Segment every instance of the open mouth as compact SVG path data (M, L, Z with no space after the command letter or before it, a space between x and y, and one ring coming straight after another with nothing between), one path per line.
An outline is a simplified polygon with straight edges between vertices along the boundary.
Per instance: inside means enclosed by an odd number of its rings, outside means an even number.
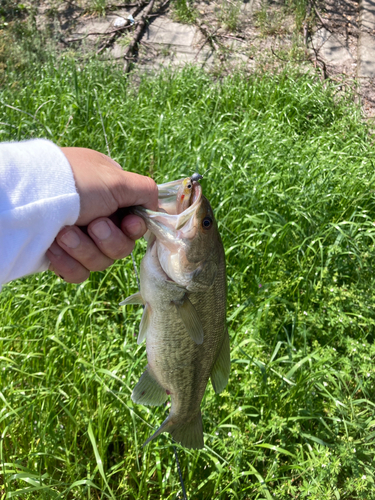
M168 224L174 222L173 227L177 230L181 229L192 216L195 212L202 198L202 188L198 181L199 174L194 174L190 179L192 187L189 206L179 214L178 211L178 201L177 196L181 186L186 180L186 178L164 184L158 185L159 195L158 193L160 211L163 212L164 221L168 220Z
M202 188L198 181L193 177L187 178L160 185L158 186L159 194L159 211L152 211L140 206L132 208L133 213L140 216L144 219L149 230L159 238L167 244L176 243L176 238L179 239L181 235L177 236L177 232L182 229L187 233L189 232L189 227L193 225L188 223L193 222L196 211L198 209L202 199ZM179 214L178 212L178 203L177 196L182 185L185 181L191 182L191 188L189 206Z

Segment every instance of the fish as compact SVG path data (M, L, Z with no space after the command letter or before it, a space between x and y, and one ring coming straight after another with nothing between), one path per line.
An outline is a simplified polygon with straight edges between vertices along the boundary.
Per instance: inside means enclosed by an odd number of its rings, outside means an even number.
M224 249L212 208L202 191L199 173L189 177L158 186L159 198L159 211L153 211L140 207L134 207L132 212L144 218L148 231L148 246L140 267L140 291L124 300L120 305L139 304L144 306L137 342L139 344L146 340L147 366L133 390L131 397L134 403L155 406L164 404L170 395L171 403L169 415L160 426L146 441L143 446L164 432L168 432L176 442L189 449L200 449L204 447L203 426L200 406L209 378L216 394L220 393L227 386L230 370L230 347L226 319L226 270Z

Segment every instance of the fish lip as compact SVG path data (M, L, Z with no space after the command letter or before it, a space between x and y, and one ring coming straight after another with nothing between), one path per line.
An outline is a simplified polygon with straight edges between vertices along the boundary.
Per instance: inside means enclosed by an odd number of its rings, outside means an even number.
M136 206L132 208L133 213L142 217L146 221L146 225L149 220L149 225L154 227L149 227L151 232L156 229L154 225L155 223L159 228L158 235L161 236L166 232L170 235L174 232L179 230L193 217L201 202L203 194L201 185L197 181L193 181L193 192L192 196L193 202L186 210L179 214L170 214L166 212L157 211L153 211L140 206ZM160 186L166 186L165 190L162 188L165 198L163 199L168 199L172 196L171 193L177 192L181 183L184 179L177 181Z
M202 198L202 187L197 181L193 181L193 191L192 195L193 203L185 210L177 216L175 228L176 230L180 230L196 212L201 202Z
M190 177L187 177L174 181L158 185L158 192L159 208L165 211L171 215L177 215L177 195L180 188L183 182ZM190 176L192 186L193 184L192 200L194 200L194 190L200 185L198 181L204 177L196 172ZM181 228L185 224L181 222L185 217L182 217L179 226ZM189 214L188 212L186 216L186 221Z
M185 179L179 179L179 180L166 183L158 185L158 195L159 207L166 210L167 212L172 208L176 207L176 200L177 194L182 183ZM176 212L176 210L173 211Z
M168 198L169 196L176 195L182 182L186 179L186 177L184 178L170 182L157 185L158 189L158 197L159 199Z

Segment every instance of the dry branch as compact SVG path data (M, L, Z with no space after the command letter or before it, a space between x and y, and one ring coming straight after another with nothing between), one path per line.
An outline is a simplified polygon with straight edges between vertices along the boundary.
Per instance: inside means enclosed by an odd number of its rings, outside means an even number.
M131 23L127 18L126 23L126 24L113 32L110 33L112 33L110 37L100 45L96 53L96 55L100 54L103 50L113 44L116 39L118 36L119 32L121 32L131 27Z
M71 43L81 41L88 37L89 36L106 36L117 33L126 29L128 29L132 26L129 23L125 25L108 32L91 32L86 34L81 37L77 38L64 40L64 43Z
M149 18L151 18L159 16L162 12L167 6L169 4L170 0L165 0L160 6L157 11L156 13L152 14L149 15Z
M331 33L332 32L328 27L322 17L314 1L312 1L312 3L314 10L320 21L322 25L325 29Z
M242 38L236 37L231 35L219 34L217 36L224 38L232 39L238 41L242 43L246 43L246 40Z
M308 46L309 26L309 20L311 13L311 4L309 1L308 5L304 22L303 26L304 44L306 48Z
M111 33L113 33L108 40L105 41L99 48L96 53L97 55L103 51L106 48L112 45L115 41L119 34L118 32L122 31L132 26L130 20L126 18L126 24L114 32ZM137 5L133 12L131 14L133 18L139 14L143 9L147 3L143 0L142 0L135 5Z
M202 23L203 24L199 24L199 27L201 31L206 38L209 42L214 50L219 54L219 58L223 63L225 59L225 57L221 50L220 51L220 47L215 38L216 38L215 32L213 33L210 32L208 26Z
M154 4L154 0L151 0L147 6L138 23L137 29L135 31L133 38L130 43L123 57L125 58L124 69L123 67L125 73L128 73L130 69L132 61L134 60L133 53L139 40L140 40L142 33L148 19L149 15L150 15Z

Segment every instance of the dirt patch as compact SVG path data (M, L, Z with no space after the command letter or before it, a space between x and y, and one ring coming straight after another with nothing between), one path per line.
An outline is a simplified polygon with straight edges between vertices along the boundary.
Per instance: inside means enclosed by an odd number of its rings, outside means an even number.
M109 0L40 0L29 3L28 12L34 17L39 31L47 30L60 51L73 52L77 58L94 55L101 58L114 60L128 70L155 71L162 67L169 66L177 67L188 63L197 64L218 75L229 74L238 67L248 72L261 71L276 72L288 65L293 65L303 71L316 69L323 79L332 79L357 89L358 77L361 85L357 95L362 100L364 113L368 116L375 116L375 94L374 90L375 73L363 76L358 68L365 68L360 56L364 22L358 0L327 0L323 3L312 0L307 0L304 9L298 11L296 2L256 0L218 0L214 1L174 0L155 0L141 36L135 44L133 39L147 8L148 0L142 0L119 3ZM371 22L365 34L370 37L375 35L375 16L373 26ZM367 66L373 64L369 47ZM129 45L135 49L129 52Z
M149 20L134 54L134 61L140 69L151 70L166 66L176 66L188 63L200 64L215 72L229 73L235 68L240 66L247 71L271 70L290 62L298 63L307 61L307 53L303 46L301 34L296 26L294 13L281 2L264 3L260 0L227 0L192 2L185 2L190 11L190 25L183 21L187 18L178 8L179 2L164 2L160 0L155 2L152 16ZM120 62L131 40L134 31L143 14L143 9L137 9L139 3L117 5L101 0L88 0L84 2L78 0L62 1L44 0L39 3L36 14L38 26L42 28L47 26L54 31L59 42L61 50L67 49L87 53L100 53L101 57L114 59ZM135 21L133 26L127 26L116 36L106 44L113 34L116 20L122 19L127 22L130 15ZM105 50L99 50L105 44Z

